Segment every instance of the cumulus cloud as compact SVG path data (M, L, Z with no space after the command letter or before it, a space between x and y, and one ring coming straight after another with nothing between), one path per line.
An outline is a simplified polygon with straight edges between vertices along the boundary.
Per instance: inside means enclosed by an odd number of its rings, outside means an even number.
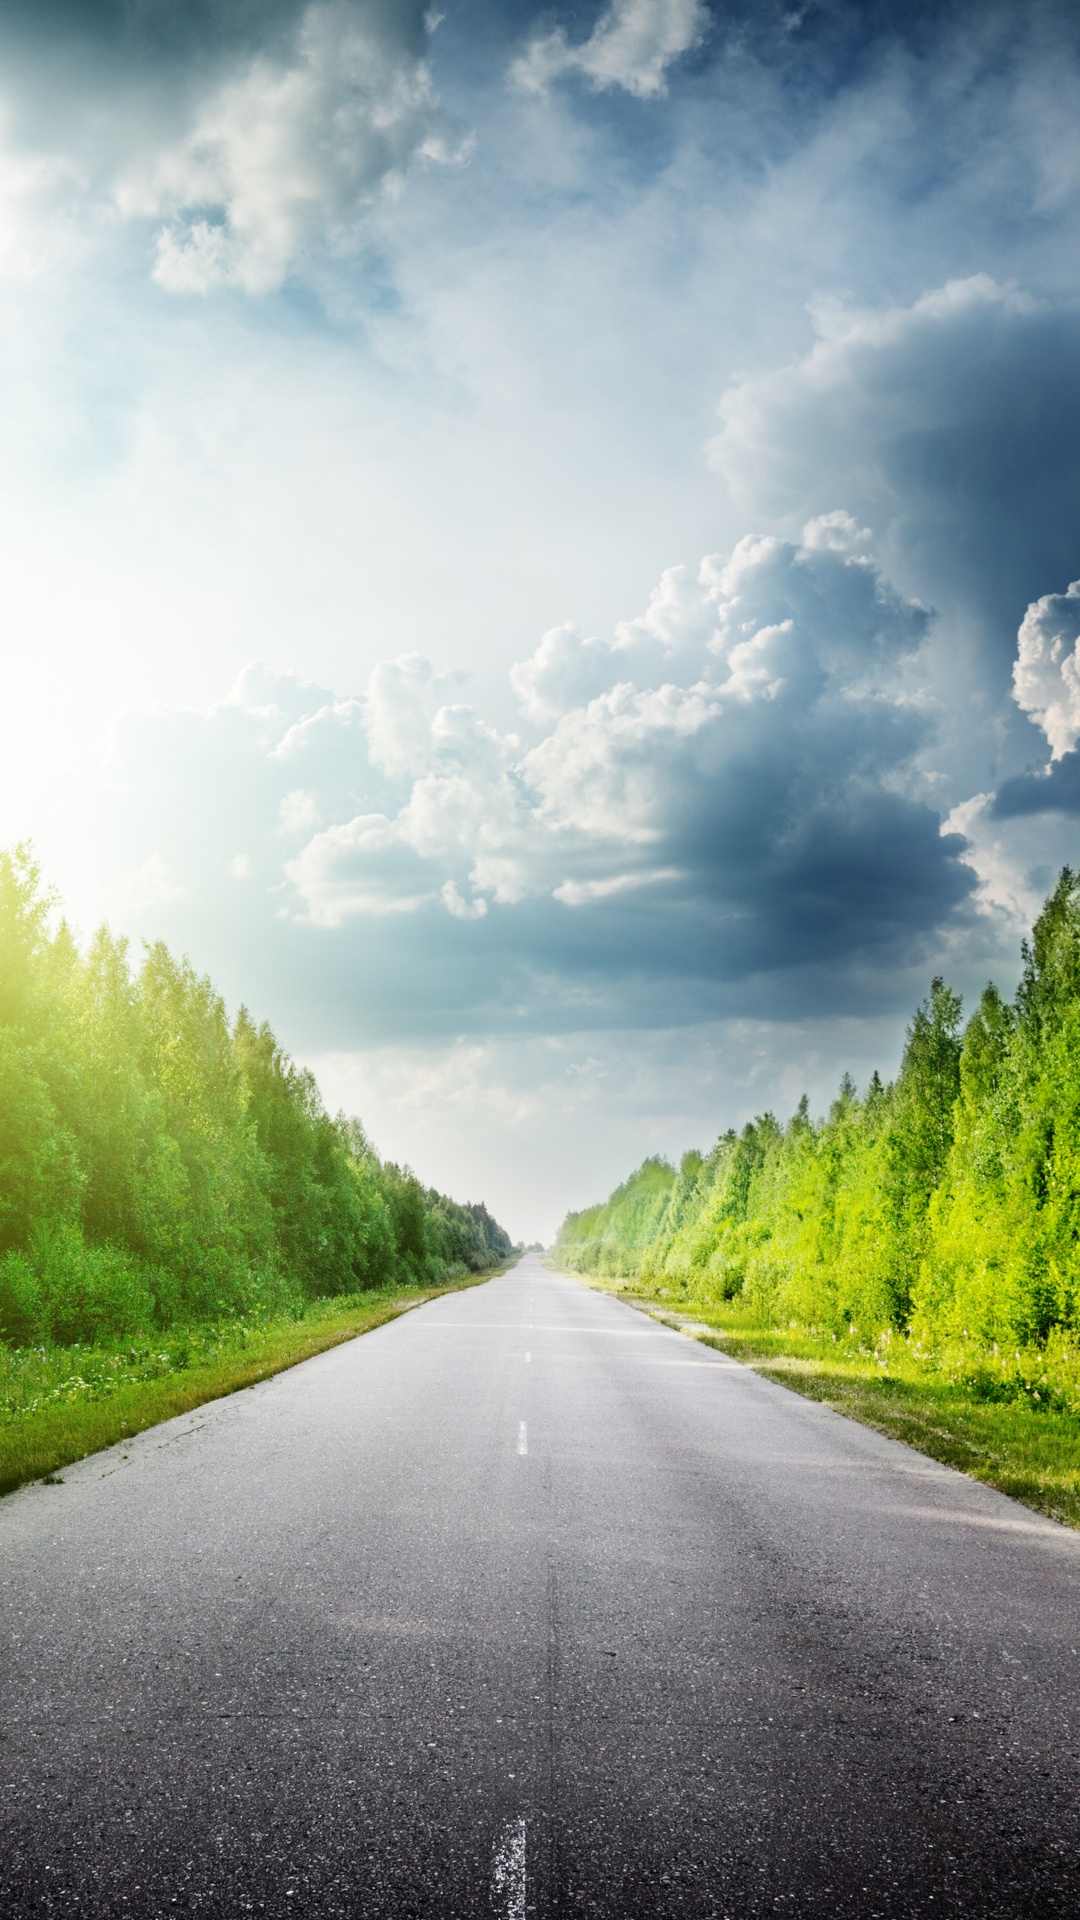
M542 723L554 719L602 691L610 676L610 649L597 639L584 636L574 623L568 622L545 633L533 655L526 661L515 664L511 669L510 680L523 712L529 720Z
M1017 941L1027 933L1061 864L1065 862L1069 850L1050 845L1044 831L1036 837L1019 830L998 811L993 794L978 793L954 807L943 824L945 830L960 834L967 843L962 857L977 877L978 887L972 903L978 913L1013 929Z
M459 682L414 654L379 664L362 693L347 698L254 668L211 715L133 715L119 735L112 774L119 803L140 792L139 826L183 889L176 923L228 924L235 952L238 902L262 899L266 940L339 977L338 994L368 979L373 1009L418 993L426 1019L468 1029L481 1007L513 1022L581 1016L649 1022L660 994L671 1018L694 1017L780 973L812 1003L858 975L871 998L957 918L976 883L956 834L942 833L934 786L919 769L936 717L920 689L919 660L930 616L885 580L855 519L833 510L794 540L753 536L693 569L669 569L642 613L601 640L568 626L549 633L513 675L523 710L522 732L499 731L459 697ZM243 887L216 897L211 884L237 846L244 850Z
M130 167L120 181L116 200L124 214L167 220L158 235L154 277L167 291L205 294L217 286L232 286L257 295L279 286L304 248L346 226L376 193L397 187L415 156L446 157L427 63L389 27L386 15L348 0L316 0L304 10L286 55L258 52L198 101L182 139Z
M28 156L0 150L0 272L6 280L30 280L48 266L55 252L55 215L78 184L77 170L63 157Z
M998 285L989 275L979 274L932 289L910 305L876 308L849 307L837 302L819 302L810 310L816 336L812 349L789 364L737 379L721 402L722 431L710 444L710 460L728 479L741 500L781 507L803 502L818 470L811 436L824 431L820 452L827 467L849 459L854 444L878 451L870 483L887 493L890 477L890 448L899 431L917 431L954 416L964 402L964 384L954 387L965 360L984 357L986 346L1036 311L1036 302L1013 287ZM952 408L944 405L950 387L956 392Z
M571 44L561 26L534 38L510 69L513 82L525 91L541 94L552 81L567 74L580 74L597 90L619 87L644 100L665 92L667 71L673 62L701 42L709 17L703 0L612 0L585 41Z
M1006 778L992 796L984 796L994 818L1001 819L1052 812L1067 814L1080 814L1080 754L1072 750L1047 766ZM1076 856L1071 847L1063 857L1070 860Z
M71 9L43 0L39 17L0 21L5 82L0 97L0 266L7 254L18 271L28 251L24 229L31 214L39 229L61 228L63 212L77 212L84 232L114 230L117 218L151 226L154 280L169 293L205 294L222 286L262 295L279 286L311 249L347 245L364 213L380 196L397 192L417 159L448 159L447 127L430 78L425 10L419 0L268 0L264 7L226 4L208 9Z
M979 882L972 904L983 918L996 920L1000 928L1011 927L1017 940L1026 932L1062 865L1075 863L1075 817L1080 810L1080 672L1080 581L1072 583L1064 594L1045 594L1028 606L1019 629L1013 673L1013 697L1018 707L1041 729L1051 749L1050 763L1004 778L994 790L974 793L954 806L944 822L944 830L958 832L966 843L962 856Z
M747 374L732 384L721 405L722 429L710 444L710 459L743 510L785 519L831 508L841 487L851 508L874 526L893 578L967 621L981 620L987 683L1004 698L1022 612L1053 577L1069 579L1076 568L1076 530L1080 501L1080 331L1072 302L1037 299L1018 287L978 273L934 288L911 303L879 308L821 303L811 311L816 338L808 351L785 365Z
M279 831L284 835L292 836L309 832L322 823L317 802L312 794L302 789L293 789L283 797L278 810Z
M1013 673L1013 697L1019 707L1042 730L1051 749L1050 764L1006 778L993 794L978 796L988 819L996 821L1017 820L1029 815L1080 813L1080 754L1076 749L1080 734L1080 581L1071 582L1064 594L1045 594L1028 606L1019 630Z
M456 914L542 897L581 908L648 887L743 902L754 894L762 861L796 878L802 861L828 858L840 869L865 857L863 838L883 808L903 837L931 826L924 806L885 790L884 776L908 765L926 730L925 714L900 689L898 670L925 637L927 614L894 592L863 552L861 531L847 516L833 516L801 542L746 538L729 558L709 557L693 577L673 569L640 619L622 624L609 644L565 627L548 634L512 677L525 710L543 736L524 749L514 736L499 737L466 705L436 704L438 681L427 663L411 657L377 667L367 695L364 724L374 765L408 788L394 815L367 813L317 834L286 869L309 917L327 926L365 912L410 910L438 897Z
M1056 762L1075 747L1080 734L1080 581L1071 582L1064 594L1045 594L1028 607L1018 633L1018 653L1013 672L1015 701L1043 731L1051 747L1051 756Z

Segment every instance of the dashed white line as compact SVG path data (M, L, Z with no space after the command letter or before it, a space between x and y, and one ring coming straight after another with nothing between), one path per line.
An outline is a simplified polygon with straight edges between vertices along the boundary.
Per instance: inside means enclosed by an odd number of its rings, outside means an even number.
M508 1823L504 1828L495 1849L492 1872L493 1905L501 1920L526 1920L526 1822L523 1816Z
M519 1423L517 1449L518 1455L522 1456L527 1455L528 1451L527 1426L526 1422L522 1419Z

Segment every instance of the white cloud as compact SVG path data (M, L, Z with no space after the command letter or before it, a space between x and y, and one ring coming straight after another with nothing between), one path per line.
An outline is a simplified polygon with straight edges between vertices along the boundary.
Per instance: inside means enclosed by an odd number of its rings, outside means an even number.
M872 545L873 536L871 530L860 526L853 516L841 509L812 517L803 529L803 545L811 551L833 551L848 554L864 552Z
M539 94L555 79L572 72L584 76L597 91L617 86L644 100L665 92L667 68L702 39L708 20L707 10L701 0L613 0L585 42L570 44L562 26L534 39L511 69L511 79L524 90Z
M278 812L278 828L283 835L292 835L305 833L322 824L319 808L313 795L303 789L294 789L285 795L280 804Z
M666 881L678 881L685 877L678 868L660 868L650 871L619 874L602 880L586 881L568 881L555 888L553 897L573 906L579 906Z
M967 844L962 857L978 877L979 885L974 904L984 914L1001 916L1018 936L1026 932L1038 910L1045 889L1031 883L1030 864L1016 848L1017 835L1011 823L1003 824L993 819L993 795L980 793L956 805L942 822L942 832L962 834Z
M77 193L81 184L77 168L67 158L24 155L0 145L0 275L10 280L29 280L41 274L55 258L61 233L70 244L71 233L57 217L59 207ZM0 136L8 133L0 119Z
M978 931L991 943L984 965L980 966L979 940L968 928L961 942L944 942L940 970L966 974L974 990L978 990L978 974L995 974L1003 986L1015 967L1021 940L1026 936L1062 866L1075 863L1075 816L1031 812L1003 817L991 793L978 793L954 807L942 823L942 832L962 834L966 843L961 857L977 877L978 886L970 901L978 917Z
M465 900L453 881L446 881L440 891L442 900L448 911L453 917L464 920L485 918L488 910L488 904L485 898L476 898L470 902Z
M838 473L883 500L890 500L889 476L881 470L894 436L950 421L963 407L971 375L1012 329L1039 311L1031 296L980 273L933 288L909 305L869 308L819 301L810 309L817 337L810 350L787 365L736 379L720 403L722 430L709 445L710 464L723 473L741 503L760 512L804 508L820 483L833 488ZM814 521L823 534L832 515Z
M436 718L446 707L446 694L453 683L448 677L437 675L429 660L415 653L378 663L371 674L366 694L363 723L373 764L392 777L421 774L429 765Z
M332 820L284 865L297 913L325 929L364 917L443 910L459 921L481 919L490 907L546 899L571 910L630 898L662 884L674 899L727 896L752 916L780 884L777 862L795 888L802 860L825 864L814 885L855 885L861 864L897 855L859 842L883 807L894 839L934 832L911 756L928 728L925 710L904 688L905 665L926 636L927 615L891 589L865 552L866 537L849 516L835 513L811 524L803 542L747 537L727 556L707 557L695 576L669 571L640 619L623 623L607 644L567 626L551 631L511 676L527 714L547 731L532 746L490 728L468 705L443 699L451 681L414 654L376 666L362 701L324 707L287 730L293 758L311 756L316 785L286 794L278 816L300 819L299 804ZM327 733L347 713L336 796L317 787ZM934 854L932 836L921 886L945 888L951 854ZM362 788L368 798L351 819L340 816L342 791Z
M534 654L527 660L511 667L510 680L525 716L538 723L549 722L600 692L608 681L610 669L610 649L601 641L583 636L576 624L569 622L545 632Z
M251 1001L261 975L281 977L304 1025L398 1032L419 1018L440 1035L496 1021L534 1030L542 1019L650 1024L659 992L672 1022L746 1007L782 971L788 1003L880 999L962 916L976 877L958 862L963 842L940 834L939 787L919 767L935 722L918 680L928 615L893 589L845 522L800 540L752 536L692 569L669 570L642 613L601 642L563 628L554 650L547 635L515 680L534 715L541 694L549 712L523 740L453 697L458 682L413 654L376 666L363 693L342 699L297 678L249 669L228 699L210 712L132 713L118 729L103 802L114 808L92 839L178 888L141 920L125 905L125 929L159 933L229 980L241 953L254 982L238 988ZM234 848L245 849L244 886L227 876Z
M346 232L365 204L382 192L396 190L416 156L448 157L428 67L387 25L387 17L352 0L316 0L304 10L287 58L260 51L199 101L187 132L170 146L127 167L117 185L116 201L124 215L167 220L158 235L154 279L169 292L203 294L223 285L260 295L278 287L310 244Z
M1028 606L1018 634L1018 654L1013 671L1014 699L1046 735L1055 761L1074 748L1080 738L1080 581L1073 581L1064 594L1046 594Z
M436 890L407 841L398 823L380 814L366 814L317 834L296 858L286 863L283 871L294 884L305 903L308 918L318 927L335 929L354 916L413 912L434 896Z

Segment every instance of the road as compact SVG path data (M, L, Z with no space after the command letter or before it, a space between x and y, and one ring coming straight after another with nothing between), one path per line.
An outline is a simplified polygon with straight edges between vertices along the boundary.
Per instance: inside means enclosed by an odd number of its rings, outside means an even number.
M676 1920L801 1917L1080 1915L1080 1537L527 1259L508 1276L437 1301L258 1386L155 1429L0 1503L3 1740L0 1756L0 1915L342 1916L386 1920Z

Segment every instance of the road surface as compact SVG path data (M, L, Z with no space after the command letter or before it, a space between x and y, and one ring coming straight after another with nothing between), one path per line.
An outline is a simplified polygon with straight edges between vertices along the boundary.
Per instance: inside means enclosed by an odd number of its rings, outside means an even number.
M1078 1916L1080 1908L1080 1537L528 1259L505 1278L441 1299L261 1385L183 1417L0 1502L0 1633L3 1715L0 1773L0 1915L349 1916L349 1920L702 1920L761 1916Z

